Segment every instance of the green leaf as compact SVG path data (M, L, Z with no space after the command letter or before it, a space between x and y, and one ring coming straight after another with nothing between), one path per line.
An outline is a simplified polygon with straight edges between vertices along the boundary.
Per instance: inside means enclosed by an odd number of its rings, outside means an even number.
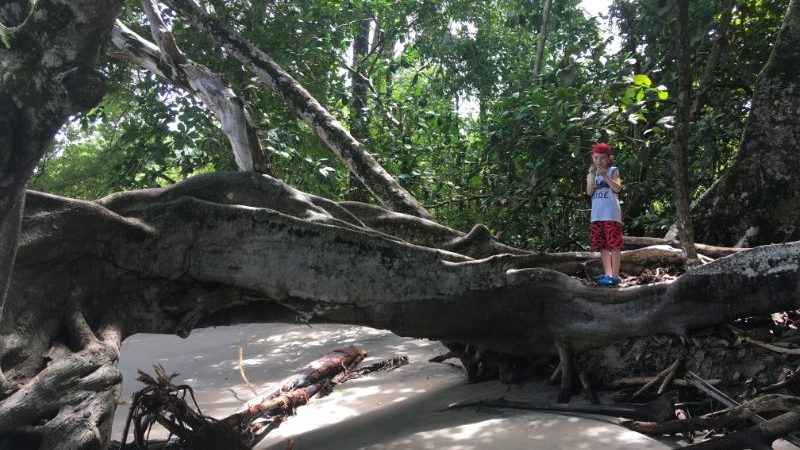
M652 84L652 82L648 76L644 74L636 74L633 78L634 85L639 86L647 87L649 88Z
M665 101L666 100L670 97L669 96L668 92L664 91L658 91L658 96L659 100Z

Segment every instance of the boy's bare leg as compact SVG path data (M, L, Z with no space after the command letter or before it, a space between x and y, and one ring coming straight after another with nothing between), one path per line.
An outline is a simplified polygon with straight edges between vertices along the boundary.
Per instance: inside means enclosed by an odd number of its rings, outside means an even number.
M621 263L621 248L617 248L610 251L610 263L612 271L612 276L618 277L620 273Z
M609 276L612 276L613 272L612 271L613 268L612 263L612 255L610 251L605 249L601 249L601 259L603 266L604 273Z

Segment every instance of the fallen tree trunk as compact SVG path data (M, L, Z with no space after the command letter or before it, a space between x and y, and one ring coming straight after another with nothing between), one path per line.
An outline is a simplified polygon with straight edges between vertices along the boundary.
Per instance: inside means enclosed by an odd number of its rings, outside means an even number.
M70 339L65 339L64 322L77 308L86 316L87 329L115 329L119 339L140 332L188 334L195 327L250 322L333 322L367 325L404 335L451 341L520 357L556 353L556 341L577 351L600 347L625 337L679 334L738 318L800 307L800 242L746 250L685 273L673 281L611 291L538 265L577 270L592 254L501 254L478 259L450 251L421 246L369 228L342 205L302 193L263 174L228 172L197 177L172 187L119 193L93 203L29 191L18 258L4 319L0 325L0 361L8 379L0 393L0 429L29 429L49 414L39 405L25 405L34 415L17 415L15 404L37 390L46 356L74 373L95 373L95 365L71 358ZM73 413L74 405L67 399L57 399L52 407ZM43 442L41 437L5 436L6 442ZM116 391L109 391L100 410L113 410ZM102 384L118 391L118 381ZM440 235L459 235L437 227ZM431 224L418 218L422 231ZM48 282L40 283L45 267Z
M615 290L599 289L558 272L535 267L530 255L500 255L478 260L450 252L409 244L333 216L342 212L333 203L322 209L309 195L305 203L283 184L262 175L227 173L201 177L174 188L125 193L92 204L32 192L12 298L18 311L20 301L58 297L55 292L70 292L70 286L82 285L82 293L70 301L83 303L92 298L108 298L115 312L105 312L126 325L126 332L186 333L198 325L230 323L232 310L249 310L251 321L293 320L355 323L393 330L398 334L470 343L517 355L554 352L553 340L559 338L577 350L597 347L625 337L665 333L680 334L742 316L796 308L800 243L761 247L725 258L684 274L674 282ZM49 266L50 281L45 287L33 282L43 264ZM248 203L253 191L274 190L254 203ZM33 313L15 320L48 321ZM212 191L226 203L211 201ZM268 200L277 210L264 207ZM508 322L510 311L517 320Z

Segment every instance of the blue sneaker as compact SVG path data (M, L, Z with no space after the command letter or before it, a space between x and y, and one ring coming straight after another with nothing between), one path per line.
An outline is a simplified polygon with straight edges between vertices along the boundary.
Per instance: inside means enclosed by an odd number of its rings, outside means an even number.
M609 284L611 279L612 278L607 275L603 274L603 275L598 276L597 275L596 280L599 285L605 286L609 286L612 284Z
M616 276L611 276L613 277L608 277L610 281L610 286L615 286L620 284L621 280L620 278Z

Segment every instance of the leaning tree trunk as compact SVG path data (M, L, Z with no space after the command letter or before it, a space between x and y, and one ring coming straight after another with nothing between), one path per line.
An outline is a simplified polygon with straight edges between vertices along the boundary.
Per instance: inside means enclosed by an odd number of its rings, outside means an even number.
M797 0L792 0L770 58L757 80L751 111L744 132L741 145L731 167L692 206L695 237L700 242L729 246L749 246L800 239L800 164L797 151L800 146L800 123L797 119L797 112L800 107L800 84L798 80L800 61L800 7Z
M537 37L537 44L535 57L533 65L533 75L536 76L540 75L544 56L544 49L548 32L549 23L550 19L553 0L546 0L543 10L542 17L542 22L539 33Z
M342 160L345 165L384 206L393 210L422 217L429 218L430 214L391 176L357 140L353 138L333 116L306 90L263 51L257 48L230 27L208 15L193 0L167 0L166 2L184 14L193 24L209 34L218 43L238 59L258 77L286 101L289 106L310 126L321 140Z
M223 78L206 67L188 58L178 47L171 32L164 22L153 0L144 0L143 4L148 17L153 38L158 45L149 42L118 21L112 31L112 41L121 51L115 55L126 59L166 79L176 86L199 98L218 119L231 144L237 166L241 170L272 174L273 170L272 164L259 139L257 129L245 104L226 83Z

